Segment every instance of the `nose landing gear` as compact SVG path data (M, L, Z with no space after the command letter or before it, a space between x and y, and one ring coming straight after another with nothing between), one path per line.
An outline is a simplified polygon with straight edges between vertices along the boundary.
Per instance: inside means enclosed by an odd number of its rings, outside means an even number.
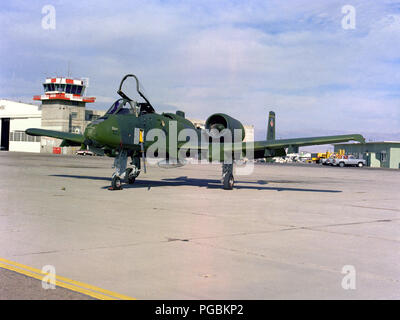
M113 167L116 169L112 176L111 185L108 190L122 190L122 180L129 184L133 184L140 173L140 159L136 158L137 157L132 157L132 167L127 168L127 162L128 154L126 150L121 150L115 159Z
M232 190L234 185L233 168L233 164L223 164L222 167L222 179L223 189L228 190Z
M140 173L140 168L139 170L138 166L133 165L133 167L131 168L127 168L125 172L125 179L128 184L133 184Z
M121 179L119 176L114 173L112 177L111 186L110 185L109 190L122 190L122 186Z

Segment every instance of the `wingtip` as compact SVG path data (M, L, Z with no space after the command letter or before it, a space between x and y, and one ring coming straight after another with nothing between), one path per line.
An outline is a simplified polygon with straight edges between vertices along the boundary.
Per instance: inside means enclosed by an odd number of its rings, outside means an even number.
M41 135L41 130L43 129L33 128L29 128L25 130L25 133L32 136L37 136Z
M33 128L29 128L25 130L25 133L29 135L33 134L32 133Z
M354 140L359 142L361 143L365 143L365 138L360 134L356 134L354 138Z

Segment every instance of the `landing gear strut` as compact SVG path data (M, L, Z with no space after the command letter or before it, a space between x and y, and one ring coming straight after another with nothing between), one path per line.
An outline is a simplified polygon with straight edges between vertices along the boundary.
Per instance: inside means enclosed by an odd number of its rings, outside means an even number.
M232 190L234 185L233 168L233 164L223 164L222 167L222 179L223 189L228 190Z
M112 176L111 186L109 190L122 190L122 181L125 181L130 184L133 184L140 172L140 159L136 157L132 157L132 162L130 163L132 167L127 168L127 163L128 155L127 150L121 150L114 160L113 168L116 169Z
M132 157L132 160L130 164L133 166L131 168L127 168L125 172L125 177L128 184L132 184L134 183L136 178L139 176L140 172L140 158L136 157Z

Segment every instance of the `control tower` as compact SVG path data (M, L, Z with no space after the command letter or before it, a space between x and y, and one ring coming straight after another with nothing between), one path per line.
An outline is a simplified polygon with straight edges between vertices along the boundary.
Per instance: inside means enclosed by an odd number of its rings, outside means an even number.
M91 103L95 102L95 97L88 97L84 96L87 85L86 81L82 79L76 79L58 77L54 78L47 78L43 84L44 94L40 95L34 96L32 100L41 101L42 118L41 123L42 128L52 130L76 133L83 133L85 129L87 122L91 120L90 117L91 113L86 110L86 103ZM41 152L51 152L52 148L60 146L61 140L50 138L42 138Z

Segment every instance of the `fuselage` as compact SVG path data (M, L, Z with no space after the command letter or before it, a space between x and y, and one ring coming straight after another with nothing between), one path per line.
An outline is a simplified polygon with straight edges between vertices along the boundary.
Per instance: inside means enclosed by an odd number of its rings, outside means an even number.
M128 149L140 149L137 139L135 141L135 131L138 129L142 131L144 137L148 137L149 131L153 129L155 134L164 132L166 138L167 148L170 135L178 135L185 129L189 129L200 135L200 130L195 128L192 122L178 115L171 113L165 113L161 114L155 113L146 113L138 116L134 114L124 114L106 115L90 123L87 127L84 133L85 140L91 145L99 148L114 149L122 147ZM146 147L155 140L148 141L144 138L144 142Z

